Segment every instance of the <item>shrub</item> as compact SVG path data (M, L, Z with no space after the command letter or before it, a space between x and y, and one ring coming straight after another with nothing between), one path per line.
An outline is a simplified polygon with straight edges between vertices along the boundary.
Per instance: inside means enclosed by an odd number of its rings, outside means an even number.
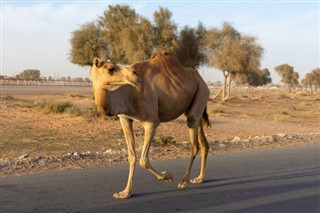
M225 111L221 105L215 105L212 110L211 113L214 114L225 113Z
M97 108L95 104L93 104L93 105L84 109L83 114L85 117L90 118L96 118L100 116L100 113L99 113Z
M55 101L56 102L46 102L44 105L44 109L45 113L68 113L76 116L80 116L81 114L81 110L77 107L72 104L73 103L63 101L59 102Z
M162 135L155 137L153 140L153 144L158 145L167 145L171 144L172 145L176 143L176 142L173 137L169 136Z

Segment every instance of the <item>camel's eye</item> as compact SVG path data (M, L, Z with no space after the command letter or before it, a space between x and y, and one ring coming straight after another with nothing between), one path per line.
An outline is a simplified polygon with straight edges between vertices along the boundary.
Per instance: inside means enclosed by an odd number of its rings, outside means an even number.
M116 71L116 67L110 67L108 70L109 74L111 74L111 75Z
M111 75L117 71L117 66L109 62L108 62L104 64L105 69L107 70L110 75Z

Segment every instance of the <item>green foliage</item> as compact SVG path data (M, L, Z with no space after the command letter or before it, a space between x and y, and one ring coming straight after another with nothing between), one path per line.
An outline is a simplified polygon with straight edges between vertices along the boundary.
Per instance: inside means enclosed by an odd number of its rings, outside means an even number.
M77 107L72 104L72 103L64 101L60 102L47 102L43 105L44 109L44 112L48 114L51 113L66 113L71 114L76 116L80 116L81 114L81 110Z
M91 22L81 25L79 29L72 32L72 37L70 41L71 47L69 54L69 58L71 63L80 65L81 66L86 66L91 65L92 61L94 57L99 57L105 59L107 55L108 45L106 41L102 37L100 28L93 22Z
M40 71L37 69L27 69L23 71L18 75L16 76L18 79L25 80L39 80L40 78Z

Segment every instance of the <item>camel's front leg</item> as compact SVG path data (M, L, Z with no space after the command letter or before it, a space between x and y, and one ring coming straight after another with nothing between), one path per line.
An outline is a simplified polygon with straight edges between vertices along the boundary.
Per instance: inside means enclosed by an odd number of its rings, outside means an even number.
M128 180L126 187L123 191L114 194L113 197L119 199L129 198L131 196L131 192L135 167L136 159L135 148L133 130L132 120L125 117L119 116L120 117L120 121L125 137L127 145L128 151L128 159L130 167L129 173Z
M143 148L140 160L140 164L142 168L145 168L154 174L157 178L157 179L166 181L167 182L171 182L173 181L173 177L172 176L169 172L165 171L160 173L153 168L150 163L149 160L148 156L150 147L157 128L159 124L160 123L143 123L145 132Z

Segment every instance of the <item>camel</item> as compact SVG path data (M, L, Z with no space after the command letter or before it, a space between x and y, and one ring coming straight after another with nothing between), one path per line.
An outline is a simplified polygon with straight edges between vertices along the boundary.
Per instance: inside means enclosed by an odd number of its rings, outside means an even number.
M206 84L199 74L197 70L190 68L183 67L175 57L168 53L163 52L154 54L149 60L132 64L130 67L117 65L109 61L103 61L98 58L94 58L90 73L96 105L99 112L109 116L118 116L123 130L127 145L128 152L129 172L127 184L124 190L113 195L114 198L120 199L129 198L131 195L133 180L137 157L136 157L134 136L133 129L133 121L137 121L141 123L144 129L144 139L142 151L139 163L141 167L146 169L155 175L157 179L172 183L173 179L172 174L167 171L159 172L152 167L149 161L148 154L156 130L160 123L173 120L184 114L187 118L187 124L189 131L191 146L191 153L190 160L183 178L177 187L181 188L185 188L191 183L198 184L203 182L209 146L204 133L204 125L210 126L210 122L206 110L207 103L210 93ZM191 168L194 160L199 150L199 144L201 149L201 167L199 176L190 180L189 177Z

